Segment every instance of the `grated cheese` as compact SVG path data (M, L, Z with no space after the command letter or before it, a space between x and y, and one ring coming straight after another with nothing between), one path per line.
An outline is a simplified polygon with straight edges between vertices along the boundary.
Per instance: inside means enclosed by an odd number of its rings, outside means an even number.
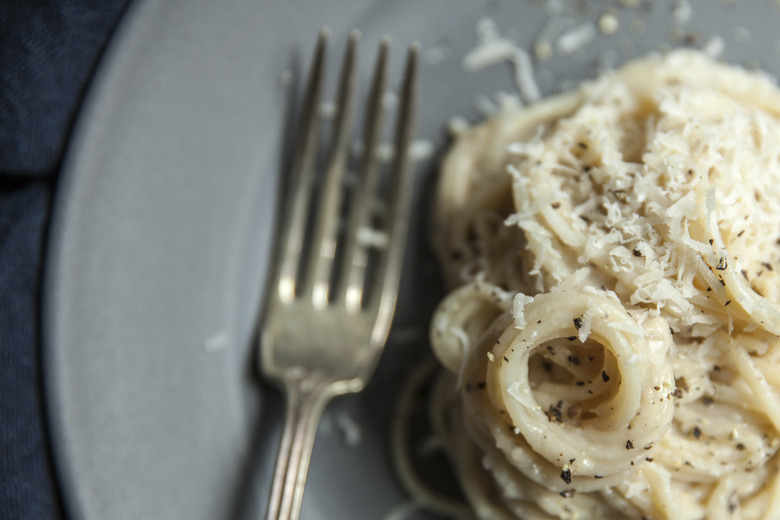
M410 160L415 162L428 160L435 154L435 146L430 140L420 139L416 139L410 144L409 155Z
M389 242L388 236L386 232L367 227L362 227L357 230L356 238L357 243L365 247L370 247L380 249L386 248Z
M601 15L598 20L598 27L601 33L605 35L613 35L618 31L620 23L618 18L616 14L612 11L607 11Z
M596 28L591 22L585 22L561 35L556 42L556 48L559 53L564 54L570 54L580 49L595 39L596 35Z
M334 415L334 422L337 429L340 434L343 441L346 446L351 447L357 446L362 441L362 429L355 419L349 414L343 411L340 411Z
M538 85L535 81L532 64L529 53L524 49L520 47L511 39L500 34L493 20L489 19L482 19L477 23L476 30L479 43L462 57L461 65L466 72L476 72L488 67L501 63L507 62L513 66L515 83L524 100L529 103L537 101L541 98Z
M533 301L533 297L525 295L521 293L517 293L514 297L513 302L513 306L514 326L518 329L523 329L527 325L526 323L524 311L525 305Z
M672 12L672 17L675 24L682 25L687 24L691 19L693 12L692 7L688 0L675 0Z

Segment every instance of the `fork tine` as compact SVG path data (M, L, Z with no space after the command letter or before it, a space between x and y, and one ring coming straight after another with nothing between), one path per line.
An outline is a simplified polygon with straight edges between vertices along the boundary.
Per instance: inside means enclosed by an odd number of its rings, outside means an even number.
M378 161L376 151L381 135L384 111L381 105L387 79L387 67L390 38L386 37L381 40L368 99L368 109L366 113L364 125L364 141L365 147L362 158L363 164L351 197L349 203L344 249L339 278L341 280L335 300L344 302L349 310L355 312L361 308L364 277L367 264L368 250L357 238L360 229L369 228L371 224L372 213L379 177Z
M391 174L387 207L387 211L384 217L384 226L388 239L388 245L379 251L375 276L377 287L369 292L366 308L374 310L378 313L377 323L374 329L373 345L384 344L394 312L403 259L403 254L410 214L411 194L411 169L409 161L409 147L413 137L417 96L417 59L420 48L419 43L413 43L409 47L402 85L394 142L395 155Z
M354 254L345 255L338 251L339 262L350 262L345 277L343 263L333 277L337 240L344 237L337 228L341 214L342 187L350 133L355 91L358 32L351 34L341 74L338 98L338 114L322 184L315 185L314 172L320 147L318 143L319 106L326 36L324 31L320 36L312 65L306 101L300 120L298 156L290 173L293 186L288 195L288 217L281 223L279 271L284 273L279 282L278 295L266 309L260 337L260 361L263 374L281 385L287 396L287 411L267 513L268 520L298 519L308 468L320 418L325 405L335 396L362 390L372 373L387 335L395 304L409 209L410 167L407 163L415 106L417 46L410 47L403 83L395 144L396 152L387 213L382 219L382 229L376 233L388 233L387 249L376 254L378 277L365 284L366 260L353 262ZM386 82L389 38L381 42L371 93L365 133L367 147L361 187L350 192L348 214L363 213L363 221L352 216L347 224L354 244L364 249L366 245L357 235L360 230L372 231L380 175L376 155L383 119L382 100ZM364 297L358 292L355 309L330 304L329 300L344 296L344 279L359 278L360 286L377 285L374 307L363 309ZM310 247L303 247L309 231L313 234Z
M347 153L350 141L355 97L357 50L360 34L358 30L350 33L339 85L337 125L330 145L331 149L323 184L321 188L312 238L313 245L305 265L300 294L304 296L310 291L315 308L325 308L328 304L330 283L337 242L339 218L343 196L342 186L346 168Z
M307 208L310 199L314 176L315 160L317 156L319 131L318 114L322 92L325 63L325 55L329 33L328 29L321 29L310 68L308 81L298 126L293 161L288 182L287 213L281 225L280 236L281 237L278 279L278 294L281 301L289 302L294 299L297 291L296 282L299 263L305 237Z

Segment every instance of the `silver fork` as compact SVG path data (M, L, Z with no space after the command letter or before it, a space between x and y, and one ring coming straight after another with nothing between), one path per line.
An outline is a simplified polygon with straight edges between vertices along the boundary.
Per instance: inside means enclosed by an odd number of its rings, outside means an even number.
M365 121L363 162L349 198L344 196L345 174L356 93L356 67L359 32L350 33L338 88L337 113L321 186L315 180L320 128L319 110L323 82L328 32L323 29L318 38L302 108L285 212L280 231L275 280L271 282L266 314L260 338L260 361L263 374L280 385L287 396L287 410L267 515L267 519L298 519L313 444L323 409L334 396L361 391L372 374L386 341L395 309L410 211L410 169L408 151L413 131L416 100L416 65L419 46L410 45L402 83L394 146L395 156L388 177L384 211L377 211L380 194L380 171L377 154L383 120L382 99L387 81L388 37L381 41L371 87Z

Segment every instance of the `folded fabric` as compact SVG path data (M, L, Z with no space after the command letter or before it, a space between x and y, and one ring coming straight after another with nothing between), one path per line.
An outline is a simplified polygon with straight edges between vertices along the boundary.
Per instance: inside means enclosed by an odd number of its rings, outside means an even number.
M0 455L0 519L46 519L59 517L58 504L45 435L40 376L40 335L38 321L41 264L45 223L48 213L51 189L51 182L40 180L13 187L5 186L0 193Z
M65 148L68 135L90 77L107 40L128 0L29 0L24 2L0 2L0 174L31 175L47 175L56 171Z
M46 520L63 518L56 489L46 429L41 374L41 276L45 254L45 240L52 199L62 158L72 126L93 72L128 0L33 0L24 2L0 2L0 517L4 520Z

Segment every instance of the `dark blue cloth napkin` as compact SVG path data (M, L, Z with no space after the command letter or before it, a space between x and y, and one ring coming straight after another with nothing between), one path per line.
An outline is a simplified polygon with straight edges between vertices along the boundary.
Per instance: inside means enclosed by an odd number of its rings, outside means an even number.
M45 420L41 373L41 274L44 268L46 233L60 166L75 118L100 57L129 0L0 0L0 520L43 520L64 518L55 481Z

